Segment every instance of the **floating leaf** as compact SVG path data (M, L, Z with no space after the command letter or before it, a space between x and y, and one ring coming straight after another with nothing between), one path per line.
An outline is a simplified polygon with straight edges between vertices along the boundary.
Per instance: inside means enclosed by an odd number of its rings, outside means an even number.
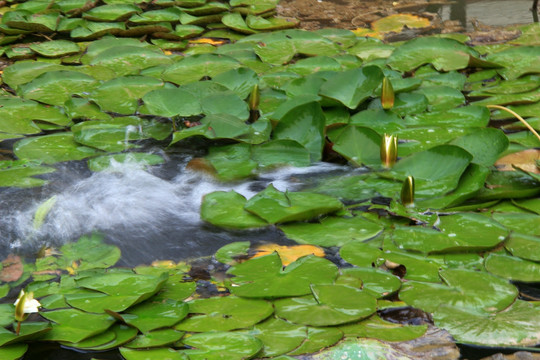
M375 268L367 267L365 268L353 268L343 269L340 277L336 280L336 284L348 285L346 281L353 279L359 279L362 283L362 290L367 293L377 298L381 298L397 291L401 286L401 281L395 276L385 271Z
M490 254L485 261L485 268L491 273L495 275L515 281L528 282L540 282L540 266L538 263L510 256L495 254Z
M343 325L339 327L347 337L372 338L387 341L407 341L415 339L425 334L428 326L426 324L422 325L405 325L389 322L382 319L378 315L374 315L369 318L355 324Z
M146 360L151 359L174 360L186 360L190 359L186 355L176 351L170 348L161 348L145 350L134 349L130 349L121 347L119 350L122 356L127 360Z
M308 245L282 246L275 244L266 244L255 247L256 254L250 258L254 258L270 254L274 252L278 253L284 266L288 265L302 257L309 255L313 255L321 257L325 256L324 250L319 247Z
M249 359L259 352L262 347L262 342L256 338L245 334L226 332L205 332L207 333L196 334L183 340L184 344L193 348L182 352L188 355L190 360L211 360L225 358L232 360L236 360Z
M29 162L24 160L19 160L15 161L0 161L0 187L18 187L23 188L41 186L47 183L46 180L35 178L32 176L50 173L55 171L55 168L42 166L38 163Z
M213 225L238 229L268 226L268 223L262 219L246 211L244 207L247 200L241 195L233 191L228 192L214 192L204 196L201 205L201 218L205 221L212 223Z
M188 313L188 306L185 302L168 299L160 302L147 301L129 309L120 315L126 323L135 327L144 333L157 329L167 327L171 327L183 319Z
M114 323L114 319L105 314L94 314L88 313L75 309L62 309L46 312L40 314L47 319L54 322L52 325L52 330L45 334L42 340L55 341L64 341L76 343L101 333L108 329ZM80 324L84 324L83 328Z
M366 127L349 125L335 132L339 135L333 134L330 135L333 144L332 149L343 156L352 163L357 166L375 166L380 164L380 152L381 136L374 131Z
M66 40L54 40L50 41L36 44L31 44L30 47L32 50L40 55L47 57L58 57L70 55L80 52L80 48L76 43Z
M258 356L271 357L281 355L297 348L307 337L307 328L303 326L290 323L286 321L272 317L265 321L256 325L251 329L246 331L246 334L253 336L263 342L263 348Z
M234 59L228 56L212 54L202 54L188 57L168 67L162 74L162 79L179 85L197 81L206 76L212 77L226 71L240 67L240 63Z
M160 329L139 335L134 339L130 342L122 345L127 348L142 349L159 347L169 345L174 343L178 341L183 337L184 333L176 331L172 329Z

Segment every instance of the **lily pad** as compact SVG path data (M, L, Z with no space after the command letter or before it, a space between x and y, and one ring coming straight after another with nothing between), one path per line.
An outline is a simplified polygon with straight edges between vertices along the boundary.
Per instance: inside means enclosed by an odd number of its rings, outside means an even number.
M289 322L273 317L271 317L265 321L256 325L251 329L246 331L246 334L253 336L263 342L263 348L258 356L267 357L272 357L284 354L297 348L307 337L307 328L303 326L289 323Z
M176 351L170 348L161 348L145 350L122 348L119 349L122 356L127 360L148 360L152 359L169 360L187 360L189 359L187 355Z
M505 244L505 248L513 255L525 259L535 261L540 261L540 237L536 236L523 234L512 232L509 239Z
M352 268L342 269L340 277L336 280L336 284L348 285L347 282L350 279L359 279L362 283L362 290L367 293L377 298L381 298L389 295L397 291L401 286L401 282L399 278L385 271L375 268L368 267L364 268Z
M333 150L342 155L353 164L357 166L375 166L381 164L380 153L381 136L369 128L351 125L349 125L335 132L340 135L332 134L329 135L333 143L332 150Z
M190 360L214 360L226 358L226 359L235 360L249 359L259 352L262 347L262 342L255 337L243 334L231 332L207 332L193 335L183 340L183 344L190 346L192 349L182 351L182 353L187 354Z
M149 300L136 306L131 308L120 315L124 320L128 324L138 328L141 332L146 333L159 328L170 327L181 321L188 313L188 306L185 302L168 299L164 301L156 302Z
M17 360L21 358L26 352L28 348L28 344L13 344L15 345L4 346L0 347L0 356L2 359L9 360Z
M425 334L428 326L426 324L422 325L405 325L389 322L382 319L378 315L374 315L358 323L347 325L343 325L339 327L347 337L372 338L387 341L409 341L417 338Z
M188 57L168 67L162 74L162 79L179 85L197 81L206 76L212 77L221 73L240 67L240 63L238 61L231 57L223 55L209 54L202 54Z
M152 348L164 346L172 344L178 341L183 337L184 333L176 331L172 329L160 329L139 335L134 339L130 342L122 345L127 348L138 349Z
M337 328L329 327L319 328L307 327L307 338L298 348L293 351L289 352L288 355L295 356L295 355L310 354L331 346L335 344L343 338L343 332Z
M540 282L540 264L532 261L525 260L510 256L495 254L490 254L485 261L485 266L488 271L493 274L510 280L524 282Z
M0 187L19 187L23 188L41 186L47 183L46 180L35 178L32 176L50 173L55 171L55 168L42 166L38 163L31 162L23 160L18 160L16 161L0 161Z
M51 341L64 341L76 343L106 331L114 322L113 318L106 314L94 314L88 313L75 309L61 309L42 313L41 315L47 319L53 321L52 330L45 334L41 339ZM84 327L80 326L84 323Z
M30 47L32 50L42 56L49 57L58 57L70 55L80 52L80 48L76 43L66 40L54 40L50 41L36 44L31 44Z
M362 290L342 285L311 285L312 295L295 298L281 299L274 301L277 316L298 324L316 326L325 326L336 325L354 321L368 316L372 314L376 311L376 299Z
M214 225L219 226L238 229L260 227L268 226L268 223L259 217L252 214L244 209L247 200L241 195L233 191L228 192L214 192L204 196L201 205L201 217L204 221L208 221Z
M310 284L328 284L333 282L337 275L338 270L336 266L328 260L311 255L301 258L284 268L278 254L274 253L272 254L252 259L245 262L234 266L227 271L228 274L234 275L234 277L226 281L226 285L233 294L244 297L258 297L271 298L287 296L297 296L311 293Z
M271 304L263 300L246 299L233 296L193 300L189 302L189 313L193 315L185 319L180 323L175 326L175 329L193 332L218 331L228 331L236 329L247 328L261 321L269 316L273 313L273 308Z

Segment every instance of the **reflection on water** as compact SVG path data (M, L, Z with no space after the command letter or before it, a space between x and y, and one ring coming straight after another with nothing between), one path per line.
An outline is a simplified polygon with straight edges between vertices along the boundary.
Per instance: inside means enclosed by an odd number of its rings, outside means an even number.
M79 163L73 163L57 172L50 186L39 189L0 192L0 201L11 205L2 208L0 215L3 220L0 226L1 239L0 244L8 251L34 252L43 244L59 245L96 230L104 234L108 242L118 245L122 250L123 256L122 260L125 265L135 265L159 259L182 259L210 255L226 243L246 240L284 242L280 234L273 229L237 232L224 231L202 223L200 219L199 210L202 196L213 191L233 189L249 198L272 182L280 190L294 190L302 185L301 177L308 177L315 172L320 173L339 170L338 166L327 164L318 164L305 168L287 168L263 174L256 179L232 184L217 183L205 175L184 170L187 158L170 161L165 167L157 168L149 172L134 164L113 164L110 171L90 173ZM34 229L33 220L36 210L40 204L52 196L56 196L56 201L40 229Z
M538 22L538 15L537 11L531 11L533 4L533 0L483 0L479 1L463 0L455 0L454 4L443 6L442 11L442 16L443 20L458 20L469 31L475 30L470 22L476 20L483 24L493 26L503 26L513 24L520 24L533 22Z

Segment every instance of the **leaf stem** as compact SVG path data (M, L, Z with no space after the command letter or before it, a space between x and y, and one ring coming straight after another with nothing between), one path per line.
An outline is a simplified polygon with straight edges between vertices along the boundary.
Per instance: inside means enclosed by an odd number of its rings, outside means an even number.
M487 109L488 108L498 109L506 111L511 114L524 124L540 141L540 136L533 127L518 114L509 108L498 105L486 105Z

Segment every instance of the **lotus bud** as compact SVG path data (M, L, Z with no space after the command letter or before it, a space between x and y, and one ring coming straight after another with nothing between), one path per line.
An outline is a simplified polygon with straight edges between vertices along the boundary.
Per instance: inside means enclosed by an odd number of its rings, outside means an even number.
M386 77L383 78L382 89L381 100L382 108L386 110L387 110L391 109L394 105L394 98L395 100L394 91L390 80Z
M412 176L408 176L405 180L402 186L401 193L401 201L404 206L408 206L409 207L414 205L414 201L415 185L414 179Z
M380 150L380 154L381 160L383 164L386 168L391 168L395 164L397 157L397 145L398 141L397 137L392 135L384 134L381 144Z
M259 111L260 93L258 85L256 84L253 88L251 92L249 97L248 104L250 111L250 123L254 122L258 119L260 114Z
M26 293L22 289L19 295L14 304L15 306L15 319L18 323L17 329L16 333L19 334L20 330L20 325L22 321L26 320L26 319L30 313L35 313L39 312L41 305L38 301L33 298L33 292Z

